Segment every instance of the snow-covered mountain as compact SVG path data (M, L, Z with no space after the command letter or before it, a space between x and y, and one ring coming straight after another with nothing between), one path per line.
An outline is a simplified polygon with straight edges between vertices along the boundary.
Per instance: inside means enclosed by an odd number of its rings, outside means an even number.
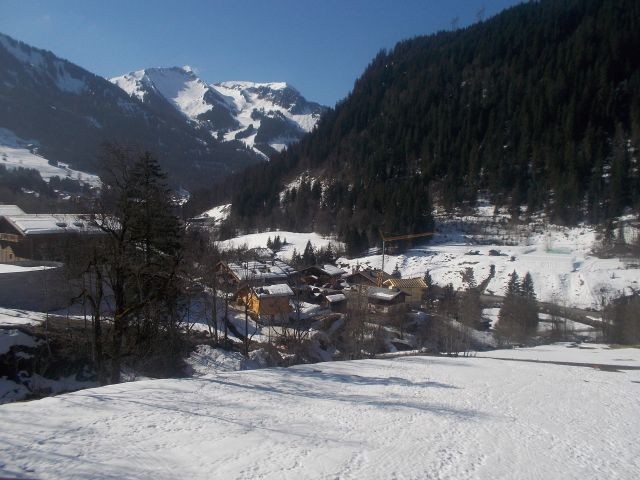
M182 67L142 69L110 80L129 94L152 108L164 110L169 106L218 140L225 142L240 141L260 154L265 155L281 150L289 144L298 140L313 128L326 108L316 103L306 100L296 89L284 82L261 83L234 81L209 84L198 78L191 67Z
M156 154L175 186L180 184L188 188L198 188L209 184L215 179L240 170L250 164L262 161L262 157L239 141L234 142L220 141L192 121L185 121L184 115L163 100L150 104L126 93L111 82L45 50L38 49L0 33L0 126L7 135L0 135L0 147L15 148L13 144L5 142L5 138L18 138L31 145L41 160L31 157L23 166L47 163L69 165L70 169L97 174L104 143L113 142L151 151ZM12 163L12 154L7 154L7 163Z

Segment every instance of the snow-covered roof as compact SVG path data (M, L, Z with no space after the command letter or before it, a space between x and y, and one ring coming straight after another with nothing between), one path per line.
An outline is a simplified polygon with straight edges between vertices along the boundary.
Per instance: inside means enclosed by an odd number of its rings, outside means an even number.
M346 272L340 268L336 266L330 264L327 264L323 265L322 269L331 276L339 276L345 274Z
M227 266L239 280L285 280L291 275L295 273L294 269L282 261L276 260L268 262L252 261L237 263L229 263Z
M0 216L13 215L22 215L26 213L21 209L21 208L16 205L10 205L0 204Z
M73 214L23 214L19 215L5 215L4 218L18 230L23 235L33 235L72 232L90 232L94 233L99 230L91 225L86 218L81 215Z
M389 301L394 299L400 295L406 295L405 293L399 290L392 289L386 288L372 287L368 289L368 297L371 298L376 298L374 299Z
M340 293L341 294L337 294L325 295L325 298L331 303L337 303L346 300L346 296L344 294Z
M313 265L305 268L300 271L318 271L323 273L331 277L341 276L347 273L338 267L328 264L323 265Z
M290 287L286 284L278 284L274 285L261 287L258 289L256 291L257 296L261 298L268 297L286 297L293 296L293 292Z

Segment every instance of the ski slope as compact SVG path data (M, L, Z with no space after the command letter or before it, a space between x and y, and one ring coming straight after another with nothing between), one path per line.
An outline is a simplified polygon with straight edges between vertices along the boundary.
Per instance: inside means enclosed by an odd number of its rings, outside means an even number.
M584 367L476 358L405 357L391 360L367 360L215 374L204 378L142 381L81 391L26 403L0 405L0 476L49 479L174 479L179 478L202 479L391 479L601 479L605 478L634 479L640 477L640 444L636 441L640 425L639 370L615 373ZM597 352L559 345L551 347L576 362L592 363ZM615 358L639 360L640 349L615 350ZM512 357L532 355L536 349L510 351Z

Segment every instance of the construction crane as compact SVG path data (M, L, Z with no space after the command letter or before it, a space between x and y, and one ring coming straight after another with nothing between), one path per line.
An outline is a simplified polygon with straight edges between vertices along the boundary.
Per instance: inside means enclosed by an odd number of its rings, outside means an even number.
M384 280L384 276L385 254L386 243L401 240L406 240L431 236L436 232L429 232L399 235L386 236L380 229L379 233L382 240L382 266L381 270L378 274L377 282L377 286L381 287Z

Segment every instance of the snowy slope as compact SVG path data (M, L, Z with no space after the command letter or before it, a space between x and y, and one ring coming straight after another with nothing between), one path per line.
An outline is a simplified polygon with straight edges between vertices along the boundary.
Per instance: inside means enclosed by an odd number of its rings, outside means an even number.
M215 225L219 224L228 218L231 208L231 204L223 204L212 208L195 217L195 219L202 220L209 220Z
M632 479L640 477L640 445L635 440L640 429L638 385L640 370L614 373L583 367L473 358L404 357L392 360L364 360L220 374L204 378L143 381L92 389L31 402L0 406L0 476L52 479L106 478L157 479L193 478L331 479L467 479ZM592 350L569 349L571 360L587 364L594 362ZM639 359L640 349L616 350L621 358Z
M200 115L210 110L213 107L204 100L205 95L211 88L194 75L190 67L186 66L182 68L155 68L136 71L110 80L130 95L144 101L146 96L155 91L174 104L177 109L191 119L196 119Z
M96 187L100 187L100 180L98 176L70 168L68 165L59 162L57 166L50 164L48 160L34 152L34 147L24 140L17 137L14 133L9 130L4 128L0 128L0 164L10 169L24 168L37 170L40 174L43 180L48 181L53 177L66 178Z
M47 314L45 313L20 310L0 308L0 327L26 325L33 325L45 322Z
M182 67L142 69L110 80L130 95L144 102L155 102L154 96L158 96L169 102L171 106L190 120L205 128L215 138L231 142L238 140L261 155L265 155L264 146L279 151L313 129L325 108L315 103L307 101L297 90L283 82L265 83L243 82L224 82L217 84L207 84L199 78L189 66Z
M308 241L311 241L313 248L325 248L330 244L335 247L343 248L343 244L332 237L327 237L314 233L302 233L286 231L273 231L260 233L243 235L221 242L220 249L227 249L237 248L246 246L248 248L265 248L270 237L273 240L275 236L280 236L280 239L287 242L277 254L277 257L286 260L290 260L295 249L299 254L303 253Z
M49 83L62 92L76 94L80 94L89 89L89 87L86 76L76 68L67 62L61 59L54 58L43 51L27 47L23 44L18 43L6 36L0 34L0 47L4 49L11 55L19 61L32 67L31 75Z
M637 263L630 263L618 258L603 259L594 255L593 250L597 245L595 228L584 226L569 228L547 225L546 230L517 239L516 245L503 245L498 243L478 245L458 233L450 231L435 235L431 244L411 249L401 254L387 254L385 261L385 270L390 274L397 266L403 278L422 277L428 270L436 283L443 286L451 282L456 289L466 288L461 273L471 267L478 284L489 276L491 265L495 265L495 277L489 282L485 293L503 296L512 271L516 272L521 278L529 271L532 276L537 297L540 300L573 307L599 309L603 298L608 299L640 287L640 268ZM383 256L377 254L351 259L340 259L339 262L349 268L372 266L380 269Z
M96 172L105 141L149 150L156 155L162 167L169 175L171 186L183 185L189 188L210 184L212 178L221 177L260 160L260 156L244 148L238 143L221 143L206 130L191 121L159 93L155 96L162 101L149 103L129 94L109 81L57 56L51 52L30 46L0 33L0 126L29 141L45 159L72 165L75 170ZM175 95L176 100L188 113L196 115L206 107L189 101L197 92L185 96ZM46 160L28 157L46 175L60 174L64 177L64 172L45 172ZM158 80L159 88L168 96L172 95L172 82L168 79L164 82ZM18 152L8 151L10 157L18 156ZM16 147L1 142L4 147Z
M284 82L270 83L238 82L223 82L213 86L219 93L229 99L233 106L240 127L225 134L225 139L229 140L251 127L258 133L265 118L278 118L282 121L291 124L291 129L271 138L269 144L277 150L281 150L301 136L296 131L296 127L303 133L310 132L316 124L323 110L319 105L309 103L292 87ZM254 146L259 133L243 138L243 142L250 146Z

